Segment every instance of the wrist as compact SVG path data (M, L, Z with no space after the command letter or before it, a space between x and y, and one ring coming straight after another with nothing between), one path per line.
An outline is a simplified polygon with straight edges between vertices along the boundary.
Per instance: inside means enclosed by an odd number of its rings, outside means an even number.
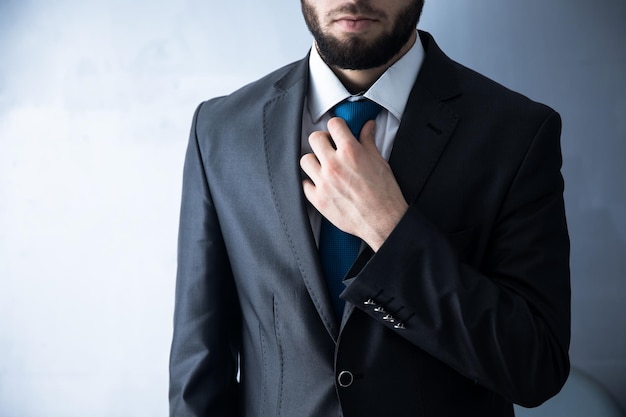
M384 243L406 213L409 207L406 202L403 201L397 205L385 215L378 218L378 220L371 225L369 236L364 240L374 252L377 252Z

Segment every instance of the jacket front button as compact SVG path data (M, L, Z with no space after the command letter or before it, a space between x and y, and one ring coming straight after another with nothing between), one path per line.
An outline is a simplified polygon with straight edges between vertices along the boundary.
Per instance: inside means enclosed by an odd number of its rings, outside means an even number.
M349 371L343 371L339 373L337 380L340 387L345 388L351 386L354 380L353 374Z

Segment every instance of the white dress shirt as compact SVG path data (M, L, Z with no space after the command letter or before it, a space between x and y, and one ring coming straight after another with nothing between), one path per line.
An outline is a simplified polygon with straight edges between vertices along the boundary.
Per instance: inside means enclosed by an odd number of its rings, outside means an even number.
M409 51L384 72L380 78L366 91L359 95L375 102L383 108L376 119L376 128L375 141L378 149L382 156L388 160L406 105L410 92L420 70L424 57L424 51L418 36L416 41ZM330 110L336 105L344 100L355 96L351 95L334 73L323 60L319 54L315 45L312 46L309 61L309 85L303 112L301 149L303 155L312 151L308 141L309 135L315 131L327 131L327 123L331 117ZM321 216L315 208L309 205L308 212L316 242L318 242Z

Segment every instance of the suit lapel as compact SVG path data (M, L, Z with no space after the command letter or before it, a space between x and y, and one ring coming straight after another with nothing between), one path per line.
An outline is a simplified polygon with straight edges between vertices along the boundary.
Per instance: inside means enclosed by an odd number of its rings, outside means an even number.
M307 91L308 77L308 58L298 62L289 73L275 84L276 95L266 102L263 108L263 132L265 153L273 197L292 251L297 262L306 287L318 313L331 337L336 341L338 334L338 328L327 288L319 262L318 253L308 218L306 200L303 193L299 163L301 151L301 131L304 98Z
M395 140L389 162L405 198L409 204L414 203L432 171L435 167L460 118L448 105L446 101L460 94L454 69L451 62L441 51L429 35L420 32L426 53L424 62L411 93Z

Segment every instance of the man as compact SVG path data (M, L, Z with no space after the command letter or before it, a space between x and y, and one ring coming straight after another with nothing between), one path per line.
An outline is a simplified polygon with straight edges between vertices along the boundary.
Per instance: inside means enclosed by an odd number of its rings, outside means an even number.
M185 165L180 228L174 335L170 363L170 415L175 416L513 416L512 403L535 407L559 391L569 372L569 247L562 194L559 116L553 110L510 91L448 59L429 34L415 31L423 3L415 0L301 0L304 17L316 41L309 56L231 94L202 104L195 113ZM335 250L340 239L357 239L357 261ZM375 108L364 127L354 123L356 108Z

